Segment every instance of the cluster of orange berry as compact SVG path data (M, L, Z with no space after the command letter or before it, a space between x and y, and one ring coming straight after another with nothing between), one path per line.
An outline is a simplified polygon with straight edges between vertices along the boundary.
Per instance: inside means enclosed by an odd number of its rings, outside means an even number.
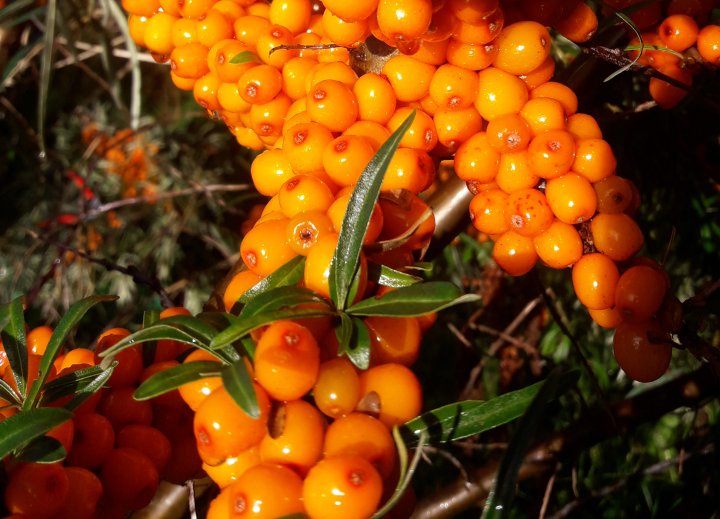
M720 67L720 26L712 24L700 28L699 20L706 18L711 4L704 9L691 10L669 15L660 22L655 31L642 33L643 45L652 46L652 50L648 49L630 51L630 55L634 58L641 54L638 60L641 64L648 66L688 87L692 85L694 76L703 63L712 67ZM657 104L663 108L672 108L687 96L688 91L654 76L649 83L649 93ZM631 43L637 47L640 42L636 37Z
M100 390L74 410L74 417L53 429L46 435L59 440L67 454L63 463L28 463L5 459L9 477L4 496L6 506L13 519L93 519L97 517L124 518L131 511L145 507L156 494L161 479L180 485L201 473L201 461L197 454L192 429L192 412L176 392L162 395L150 401L137 401L133 397L136 386L157 372L179 364L174 359L185 346L173 341L160 341L151 364L144 368L142 351L139 346L122 350L115 359L118 363L104 388ZM113 328L101 334L97 339L95 349L79 347L58 355L51 369L48 381L92 366L100 362L99 354L131 333L125 328ZM27 335L28 355L28 387L37 378L41 357L54 330L46 326L31 329ZM0 370L5 381L15 390L16 385L3 348L0 352ZM49 407L64 405L71 400L71 396L48 402ZM161 317L185 313L185 309L167 309ZM5 407L3 418L19 412L14 407Z

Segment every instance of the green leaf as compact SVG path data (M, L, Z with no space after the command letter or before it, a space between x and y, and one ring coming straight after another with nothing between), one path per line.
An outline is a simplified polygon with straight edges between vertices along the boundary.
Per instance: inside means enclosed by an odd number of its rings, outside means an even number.
M622 11L616 11L614 14L630 27L639 39L641 46L643 45L643 38L639 29L629 16L624 12L632 12L638 7L634 6L630 6L629 8ZM620 68L604 78L603 82L608 82L626 71L631 69L638 61L642 53L641 50L632 62Z
M1 333L2 340L8 359L9 366L16 384L17 392L22 399L26 393L26 381L28 376L27 351L24 316L22 304L22 298L18 297L6 305L8 316L7 322Z
M41 62L38 99L38 139L42 157L44 158L46 152L45 141L45 124L46 112L52 69L52 59L54 43L57 14L57 0L48 0L45 21L44 47L41 57Z
M62 461L66 456L66 452L61 442L55 438L47 436L39 436L33 440L16 454L15 461L26 462L43 463L47 464Z
M245 304L251 301L260 294L269 290L277 287L294 285L303 278L305 259L305 256L296 256L271 274L246 291L239 300L240 303Z
M398 288L412 285L424 281L421 277L416 276L382 265L370 261L368 267L369 272L368 275L369 279L377 280L377 283L383 286Z
M157 343L153 341L149 342L144 343L142 349L143 365L148 366L153 363L156 356L157 347ZM151 310L143 312L143 319L142 328L145 329L159 321L159 316L160 312L157 310Z
M255 329L278 320L302 318L323 317L336 315L333 311L316 309L305 309L287 308L263 313L244 318L235 317L231 325L216 336L210 344L210 348L215 350L229 346Z
M181 364L165 370L156 373L143 382L136 390L134 394L135 400L147 400L171 391L176 389L188 383L204 378L221 376L222 364L214 361L195 361Z
M388 292L381 297L368 298L348 308L346 312L358 316L418 316L439 311L454 305L479 301L481 297L471 294L463 295L460 289L450 282L435 281L433 282L419 283Z
M118 296L109 296L93 295L76 302L67 311L55 328L40 362L40 372L38 377L33 384L23 405L23 409L28 409L34 406L41 389L46 380L54 361L61 349L64 342L72 330L92 307L101 302L108 302L117 300Z
M110 370L110 373L104 378L108 378L117 363L107 368L99 365L84 368L62 376L47 383L43 389L41 400L41 404L52 402L69 395L84 393L88 385L93 384L97 378L103 375L106 371Z
M150 341L165 340L174 340L197 347L203 347L207 348L208 344L204 338L163 320L147 328L138 331L118 341L115 345L100 353L100 357L107 358L112 357L121 351L132 346Z
M248 371L244 360L239 360L241 361L225 366L222 371L222 380L225 388L240 408L251 418L256 419L260 417L260 410L254 388L252 384L252 379Z
M35 0L18 0L11 2L0 10L0 25L6 26L10 23L12 23L12 17L21 15L23 10L32 6L35 4Z
M321 303L329 309L327 302L322 296L309 289L289 286L274 288L260 294L245 306L239 315L240 318L248 317L262 313L277 310L284 307L289 307L312 303Z
M84 381L78 388L72 400L63 406L66 409L71 411L76 409L86 401L106 384L112 374L113 370L117 366L117 362L113 361L109 366L105 367L93 378L88 381Z
M72 418L72 413L66 409L58 408L39 408L21 412L6 419L0 423L0 459L26 444L33 439L44 434L53 428Z
M568 373L563 374L557 367L541 385L519 424L515 433L511 439L496 476L495 484L486 501L483 513L483 519L494 519L504 517L509 510L515 493L518 471L534 438L540 422L544 417L546 404L555 398L567 379Z
M20 397L4 379L0 379L0 398L10 403L19 405L21 402Z
M341 316L341 332L343 335L343 342L339 342L339 354L345 354L356 367L362 370L368 369L370 362L370 336L366 325L361 319L355 318L343 313Z
M258 56L254 53L250 51L246 51L235 54L232 58L229 63L234 64L242 64L250 62L260 62Z
M345 309L347 302L351 284L358 268L360 254L367 229L374 207L379 195L381 185L388 166L402 138L414 119L415 110L408 117L381 147L365 168L352 192L345 216L343 220L338 240L338 244L331 262L329 280L331 299L339 310Z

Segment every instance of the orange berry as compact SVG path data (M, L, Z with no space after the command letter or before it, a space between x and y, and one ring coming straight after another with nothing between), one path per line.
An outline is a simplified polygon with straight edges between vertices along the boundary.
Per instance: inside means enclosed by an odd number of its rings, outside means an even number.
M185 384L178 388L178 392L185 403L195 412L205 399L216 389L223 385L220 376L215 376L211 377L207 376L195 381ZM198 361L207 361L218 362L218 372L221 368L218 359L212 355L202 350L195 350L182 362L185 364Z
M497 174L501 159L501 155L495 148L490 145L490 140L488 136L485 132L479 132L463 143L458 149L455 155L454 164L454 170L458 177L465 181L490 182L494 180Z
M325 171L338 186L350 186L355 184L363 171L375 154L375 150L370 141L362 137L349 135L343 135L328 143L324 148L322 154L322 164Z
M455 16L460 20L469 23L480 23L486 17L492 15L498 8L499 4L498 0L448 0L448 5Z
M487 124L487 138L488 142L498 153L507 153L521 151L527 148L531 139L531 134L530 129L525 119L516 113L510 113L498 117Z
M484 120L491 121L503 115L519 112L526 103L529 97L528 88L522 80L499 68L491 67L478 72L478 94L475 100L475 106Z
M433 9L431 0L379 0L377 7L377 21L379 28L386 37L396 42L403 43L409 43L421 37L428 29L432 16Z
M633 191L629 182L625 179L616 175L613 175L593 184L593 187L596 193L598 202L597 209L599 213L622 213L629 207L633 199Z
M649 266L640 265L631 267L621 275L616 287L615 298L615 307L626 320L639 321L648 320L657 313L663 302L666 291L666 283L662 272Z
M149 17L155 14L160 8L160 4L158 0L122 0L121 5L125 11L132 15L143 16Z
M595 213L597 206L597 196L591 184L586 178L574 173L569 173L547 181L545 193L548 202L554 214L559 220L572 225L588 221Z
M341 132L346 129L358 118L358 106L356 98L351 89L340 81L329 79L321 81L312 87L308 94L308 103L307 110L312 120L323 125L332 131Z
M285 150L271 149L260 153L252 162L250 171L254 185L258 192L269 197L277 195L285 182L295 176L295 171Z
M253 384L260 412L259 418L253 419L240 409L233 399L221 385L205 399L197 410L193 422L193 428L198 452L203 461L212 465L218 464L227 458L236 456L244 450L260 442L266 432L266 425L270 408L270 401L265 390L257 384Z
M457 109L471 107L478 93L478 75L472 71L450 64L446 64L437 68L432 76L429 86L429 94L433 100L440 108Z
M427 31L423 34L422 39L425 42L433 42L448 41L454 32L456 32L459 21L452 12L448 4L446 2L442 7L434 9L430 24Z
M64 356L60 365L58 372L75 365L88 365L92 366L95 365L95 352L87 348L76 348L67 352ZM0 364L2 364L1 360Z
M433 117L433 121L436 129L438 140L445 147L452 150L456 149L461 144L476 134L481 131L483 123L482 118L475 108L472 105L467 108L461 109L441 109L436 111Z
M461 21L457 24L455 29L452 33L453 37L464 43L479 45L483 45L491 43L498 35L501 31L504 25L504 13L501 7L486 16L476 23Z
M215 2L217 0L185 0L181 2L178 0L178 5L180 13L183 17L190 18L202 18L208 12Z
M672 355L672 348L666 341L666 334L657 323L650 321L639 322L622 322L617 328L613 341L613 349L616 360L621 369L632 379L641 382L651 382L662 376L668 369Z
M116 448L132 448L145 455L153 464L160 474L168 462L171 454L171 444L167 437L157 429L148 425L131 424L124 427L118 431L116 438Z
M145 16L139 16L131 14L128 18L128 29L132 40L139 46L144 46L144 41L145 33L147 25L149 18Z
M577 139L585 139L589 138L602 139L602 132L596 120L592 116L581 113L576 113L568 117L566 124L566 129Z
M657 33L665 46L677 52L682 52L694 45L697 39L699 31L698 24L692 17L682 14L674 14L665 18L658 28Z
M500 235L493 245L493 259L504 271L513 276L520 276L525 274L531 270L537 261L537 254L534 248L532 238L528 238L510 230Z
M591 253L583 256L573 265L572 276L573 285L576 295L581 303L590 309L599 310L612 308L615 301L615 289L620 276L616 264L610 257L600 253Z
M435 228L435 218L427 203L417 195L400 201L381 197L379 204L382 209L383 219L384 220L380 237L383 241L399 237L407 232L412 228L417 226L415 231L404 245L411 250L421 249L425 247L433 235Z
M564 14L557 22L554 26L556 30L566 38L576 43L582 43L586 42L592 38L596 32L598 27L598 18L592 8L583 1L579 1L572 10Z
M530 143L528 149L528 158L529 166L535 174L542 178L549 179L557 177L569 172L575 158L575 140L572 134L564 130L552 129L543 132L535 136Z
M136 383L139 379L143 368L142 355L140 347L132 346L121 351L113 357L118 363L108 381L108 385L112 387L131 385ZM109 348L130 334L129 330L122 328L112 328L104 332L97 338L97 342L95 350L96 355L95 364L99 363L101 359L97 355Z
M174 49L170 55L170 63L171 69L178 77L189 79L198 79L209 71L207 62L208 48L202 44L196 42L179 46Z
M498 187L507 193L512 193L519 190L535 187L541 179L529 168L529 157L527 149L519 152L505 153L500 156L500 161L497 173L494 179Z
M616 308L609 308L599 310L587 309L593 321L599 326L606 329L616 329L624 320L622 315Z
M240 42L246 45L249 49L253 50L256 48L258 39L272 24L267 18L257 15L253 15L248 13L234 21L234 30L235 38Z
M238 85L240 89L240 94L245 101L251 104L262 104L270 101L280 93L282 86L282 76L279 70L271 65L262 64L250 68L241 75L238 81Z
M555 61L552 56L548 56L542 64L528 73L518 76L526 85L528 89L532 90L550 81L555 72Z
M313 389L313 396L316 406L326 415L332 418L338 418L350 414L355 408L360 398L360 385L357 370L345 356L324 361L320 366L317 379Z
M326 213L330 218L335 232L339 234L347 209L351 195L352 194L348 192L343 194L339 194ZM365 236L364 243L374 243L383 229L384 221L383 213L379 204L376 203Z
M218 465L210 465L203 463L202 468L219 488L223 489L234 482L250 468L255 466L261 463L259 451L259 446L254 446L240 452L237 456L228 458ZM209 511L206 519L211 517Z
M316 380L319 367L319 349L315 339L307 328L291 321L276 321L265 330L256 347L254 361L255 377L272 398L279 400L292 400L300 398L312 388Z
M404 318L375 316L364 319L370 335L371 345L371 363L375 365L389 363L396 363L408 366L414 364L419 355L421 336L418 321L414 317Z
M235 274L225 289L223 297L224 308L229 313L239 299L246 291L260 282L263 278L260 276L249 270L244 270Z
M649 83L649 92L651 96L660 107L665 109L669 109L675 106L687 96L688 91L666 82L659 78L652 77ZM691 72L673 63L665 63L657 67L658 71L672 78L689 87L693 84L693 76Z
M372 367L360 374L361 394L361 400L374 392L379 402L379 418L386 426L391 427L402 424L418 415L422 407L422 389L416 376L410 369L400 364L390 363Z
M415 117L413 121L401 139L400 143L400 147L413 148L429 152L434 148L437 143L437 134L433 120L429 115L420 110L416 110ZM387 124L388 129L392 132L396 131L409 116L413 110L411 107L400 107L395 112L390 119Z
M272 24L284 26L293 34L297 34L306 30L310 23L310 19L312 12L312 3L308 0L283 0L270 3L269 19Z
M197 42L197 20L185 18L177 18L172 25L172 34L171 34L173 46L177 47L191 43Z
M542 133L551 130L564 130L566 118L563 106L560 102L554 99L545 97L537 97L539 98L529 99L521 109L520 114L527 122L533 136L537 136Z
M577 112L578 102L577 96L571 88L561 83L550 81L538 86L530 91L530 99L541 98L550 98L559 101L568 117L573 115Z
M67 466L77 466L92 470L100 467L114 447L115 437L114 429L109 419L102 415L93 413L79 415L74 417L74 429L73 442L66 459Z
M389 430L382 422L364 413L355 412L343 417L336 419L328 428L325 435L324 448L324 454L326 458L349 455L360 456L373 465L384 480L388 480L392 475L397 462L395 445Z
M516 191L509 195L507 201L506 217L511 230L523 236L533 237L545 231L551 224L553 220L553 214L548 204L544 194L535 189L530 188Z
M331 189L319 178L315 176L307 174L294 176L285 182L281 188L278 194L281 209L287 218L291 218L302 212L309 211L319 211L324 213L334 201L335 198Z
M442 65L447 62L447 49L449 45L449 39L434 42L428 41L424 39L419 40L419 46L416 52L412 53L411 56L416 60L429 65L438 66Z
M133 395L135 388L131 386L114 387L104 394L102 399L99 404L99 410L112 424L116 430L128 424L135 424L150 425L152 422L152 405L147 401L139 401L134 399Z
M508 194L499 189L490 189L485 191L479 192L474 196L470 203L469 209L473 226L479 231L491 235L502 234L510 229L509 221L506 215Z
M382 73L389 81L395 93L397 100L407 102L418 100L428 95L431 81L436 70L435 66L419 61L409 56L400 54L393 57L386 62L382 69Z
M368 121L359 120L354 123L343 132L344 135L355 135L365 137L371 141L375 149L379 149L382 144L390 137L390 131L384 126L374 121Z
M616 168L616 159L611 147L605 140L597 138L581 138L576 141L576 156L571 170L585 177L591 182L597 182L613 174Z
M12 474L5 490L5 503L9 512L13 514L25 514L29 518L48 519L58 513L64 505L70 490L70 483L68 475L60 463L45 464L35 463L27 463L19 466Z
M519 5L523 19L533 20L546 26L552 26L571 9L577 4L577 0L520 0Z
M278 69L279 69L290 59L298 55L297 51L284 49L274 50L278 47L290 45L294 44L294 37L292 32L287 28L281 25L271 25L259 33L256 44L256 52L261 61Z
M388 79L377 74L367 73L358 78L352 87L358 103L358 113L359 119L373 121L383 124L386 124L395 111L396 107L396 94L391 84Z
M590 228L596 249L616 261L624 261L630 258L639 251L643 244L644 240L642 232L635 221L629 215L622 214L597 214L590 223Z
M720 26L716 25L708 25L703 27L698 34L696 46L699 53L706 62L716 66L720 64Z
M69 484L68 494L61 509L53 517L53 519L93 519L96 515L96 509L101 496L103 492L102 484L99 478L92 472L86 469L78 467L65 467L65 472L68 478Z
M28 353L31 354L41 356L45 353L47 346L53 333L53 329L48 326L39 326L29 331L26 336L26 342Z
M546 230L533 238L533 244L538 257L547 265L553 268L560 269L570 266L577 262L583 254L583 243L577 230L571 225L558 220L555 220Z
M367 20L359 20L352 22L346 21L334 14L330 9L326 9L322 15L322 23L323 35L338 44L347 47L353 47L358 45L364 41L370 33L369 25Z
M103 488L103 494L105 498L122 504L133 510L137 510L148 505L154 496L159 485L159 474L152 462L146 455L132 448L116 448L108 456L102 466L100 474Z
M306 90L305 85L311 71L317 64L316 61L310 58L297 56L290 59L282 66L282 89L292 100L304 99L306 95Z
M169 56L173 49L172 29L174 23L177 19L176 17L162 12L158 12L149 18L145 26L144 39L144 46L152 52L160 56Z
M479 71L490 67L494 58L498 51L498 47L494 42L484 45L464 43L454 38L450 38L446 51L447 60L450 64L462 67L471 70Z
M216 111L222 109L217 98L217 93L221 83L219 79L215 74L208 73L196 80L193 89L193 94L196 101L201 107L210 112Z
M432 159L427 152L419 149L411 148L398 148L391 159L381 186L381 190L386 192L400 189L404 189L414 194L419 194L431 185L435 177L435 168Z
M334 233L333 222L325 213L318 211L305 211L299 213L290 219L287 225L287 230L288 242L291 248L298 254L303 255L307 255L310 250L321 237L328 233Z
M295 124L284 133L283 144L283 152L293 169L298 173L310 173L323 169L322 157L324 148L333 140L332 132L322 124L314 122Z
M278 240L278 237L286 238L286 229L288 222L287 218L274 219L257 224L243 239L240 246L240 251L243 261L247 267L261 277L266 277L291 259L296 256L286 239Z
M499 50L493 62L493 66L515 75L527 74L541 65L549 55L552 40L548 31L543 25L532 21L524 21L505 26L498 36L495 42Z
M315 407L303 400L293 400L276 405L273 416L268 424L268 433L260 443L260 455L263 462L268 463L279 463L292 468L302 474L306 473L320 458L322 454L325 431L325 421L323 416Z
M221 12L214 10L210 10L197 24L197 41L208 48L210 48L220 41L232 38L234 33L232 22L225 17Z

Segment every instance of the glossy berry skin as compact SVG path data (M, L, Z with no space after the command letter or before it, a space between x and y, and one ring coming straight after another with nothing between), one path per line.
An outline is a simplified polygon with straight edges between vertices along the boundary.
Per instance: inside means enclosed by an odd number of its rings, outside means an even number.
M612 259L601 253L585 254L573 267L572 276L573 286L578 299L587 307L594 310L610 309L615 303L615 289L620 276L617 267Z
M558 269L567 267L577 262L583 254L583 245L579 234L576 229L572 226L556 219L546 230L533 238L533 244L540 260L550 267Z
M507 201L508 197L507 193L499 189L490 189L476 194L471 201L469 209L473 226L479 231L490 235L501 234L510 229L509 219L506 215L507 211Z
M563 222L573 225L587 221L594 215L597 207L597 195L589 181L580 175L571 172L554 179L549 180L546 185L545 195L554 215Z
M521 235L511 230L509 230L501 235L495 242L493 249L493 259L504 271L513 276L520 276L525 274L533 268L537 261L538 257L534 247L532 238Z
M121 503L131 509L136 510L147 506L156 493L159 483L159 474L154 464L143 454L133 448L116 448L107 457L101 468L101 478L105 495L110 500Z
M615 299L615 307L623 316L627 320L637 321L648 320L657 313L663 302L666 291L666 282L662 271L645 265L638 265L629 268L621 275L616 288Z
M360 374L361 398L367 397L369 393L374 392L379 401L379 419L388 427L402 424L418 415L422 407L422 389L416 376L410 369L400 364L391 363L372 367Z
M613 341L613 349L617 363L630 378L639 382L651 382L662 376L668 369L672 355L672 347L666 342L661 342L667 339L667 335L655 321L640 321L638 322L623 322L617 328Z
M356 368L346 357L338 357L323 362L320 366L317 380L313 389L313 398L318 409L331 418L338 418L353 412L360 398L360 383Z
M643 244L644 240L642 232L635 221L629 215L622 214L598 214L592 221L590 226L595 246L598 250L616 261L624 261L629 259L639 251Z
M494 66L514 75L527 74L541 65L548 56L552 41L549 33L544 26L536 22L526 21L514 23L505 27L497 38L495 42L499 49L498 53L493 62Z
M421 336L420 328L417 319L413 317L401 318L374 316L365 319L371 342L371 364L397 363L407 366L414 364L419 355Z
M132 448L146 455L156 468L158 473L162 473L169 460L171 453L171 444L167 437L156 428L150 426L140 425L127 425L118 431L116 438L116 446Z
M52 519L94 519L97 505L103 492L102 484L99 478L92 472L86 469L75 467L65 467L65 471L68 477L69 483L69 489L67 497L62 507L58 513Z
M289 220L283 217L282 219L275 219L256 224L250 232L243 238L240 248L241 257L248 268L259 276L265 277L297 255L287 242L285 231Z
M4 493L6 506L10 513L19 514L25 514L30 518L48 519L61 510L69 492L70 487L68 475L60 463L46 464L28 463L20 466L12 475Z
M548 203L544 194L535 189L524 189L516 191L509 195L507 202L506 216L508 219L509 228L513 231L523 236L529 237L533 237L545 231L551 224L554 218L553 213Z
M347 455L323 459L311 469L303 483L303 500L307 513L312 517L320 517L328 519L365 519L370 517L377 509L382 493L382 481L379 474L371 464L362 457Z
M115 433L111 423L106 417L98 414L91 413L74 417L75 428L73 444L67 455L66 464L70 466L76 466L92 470L101 466L113 448L115 440Z
M222 489L228 486L234 482L247 470L252 467L261 463L259 451L259 446L254 446L241 452L236 456L226 459L223 463L213 466L203 463L202 468L213 481Z

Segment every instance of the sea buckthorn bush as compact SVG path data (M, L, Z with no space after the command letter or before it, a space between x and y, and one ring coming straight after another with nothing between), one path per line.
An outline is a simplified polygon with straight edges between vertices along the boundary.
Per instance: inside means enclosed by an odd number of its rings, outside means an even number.
M164 482L180 485L206 477L213 489L192 499L203 517L409 517L438 505L456 515L486 499L485 515L550 506L558 516L572 514L610 494L624 494L603 511L642 515L650 509L712 510L717 476L693 465L698 491L689 498L683 471L640 493L607 485L607 476L644 479L713 454L717 422L717 377L717 263L711 260L719 230L710 217L717 209L717 131L707 120L717 111L718 13L708 1L606 2L601 6L577 0L378 0L349 5L329 0L126 0L97 7L127 41L127 50L81 42L69 52L65 33L82 35L89 13L64 26L70 8L52 1L30 8L0 4L0 25L11 19L25 42L43 26L46 51L40 59L37 145L47 165L46 141L60 149L83 143L78 160L51 153L50 162L63 165L36 186L39 190L63 176L65 202L55 211L40 205L28 236L62 252L22 299L14 285L0 313L4 357L0 355L4 508L7 517L125 517L133 510L162 505ZM44 113L56 102L49 85L54 43L66 52L55 73L77 63L122 110L123 75L132 71L127 129L79 110L83 128L46 135ZM95 266L142 286L150 302L111 316L102 309L108 297L87 297L32 328L38 295L73 271L77 291ZM140 97L158 110L173 95L205 118L179 132L194 136L180 147L149 139L143 125L160 127L164 117L139 119ZM107 82L83 62L102 52L108 75L119 57L129 63ZM583 78L582 67L602 69L585 54L615 66L605 91L600 78ZM527 452L538 464L556 468L547 486L525 469ZM151 76L176 89L142 93L139 80ZM128 297L129 289L99 276L94 288ZM9 86L29 59L18 53L7 69ZM153 208L150 220L117 216L135 206ZM98 316L91 334L75 326L87 311ZM676 147L662 140L679 126L687 133ZM172 266L187 259L182 279L170 285ZM8 110L16 124L32 135L21 111ZM151 274L134 264L144 254L153 258ZM628 390L653 381L645 398ZM67 289L52 294L67 307L71 298ZM489 495L479 480L497 474ZM544 415L553 415L553 427L540 434ZM453 488L483 488L460 497ZM198 261L213 249L219 262ZM230 203L217 193L241 191ZM213 276L203 293L190 290Z

